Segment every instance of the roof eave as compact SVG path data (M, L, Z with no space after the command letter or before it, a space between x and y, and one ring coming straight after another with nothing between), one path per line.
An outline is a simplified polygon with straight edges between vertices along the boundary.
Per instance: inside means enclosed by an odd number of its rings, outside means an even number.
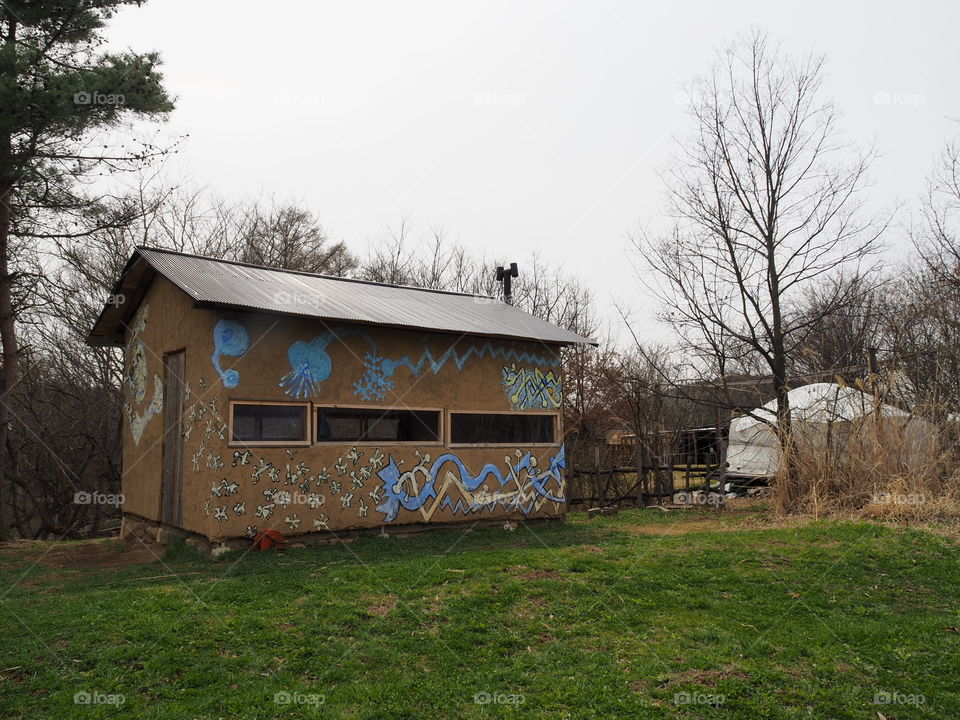
M110 295L115 298L124 297L122 309L118 303L105 303L85 340L86 344L93 347L124 346L126 331L125 320L129 319L141 303L157 272L147 258L139 253L139 249L135 249L113 286ZM143 274L132 287L128 303L127 293L123 292L126 282L139 260L145 265ZM117 319L111 323L109 328L100 329L102 325L107 324L110 313L116 315Z

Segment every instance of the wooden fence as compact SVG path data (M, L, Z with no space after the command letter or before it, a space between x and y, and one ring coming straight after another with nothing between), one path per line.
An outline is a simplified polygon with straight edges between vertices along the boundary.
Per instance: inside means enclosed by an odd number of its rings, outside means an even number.
M717 490L722 480L721 469L714 458L706 458L706 463L694 464L688 460L681 464L667 464L645 465L640 468L627 466L616 466L604 468L597 466L592 468L574 467L567 472L568 484L568 502L573 505L604 505L627 504L644 505L669 503L674 493Z

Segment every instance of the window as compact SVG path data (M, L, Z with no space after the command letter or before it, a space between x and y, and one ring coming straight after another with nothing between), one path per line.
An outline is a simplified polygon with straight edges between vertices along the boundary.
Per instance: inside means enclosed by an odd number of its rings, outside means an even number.
M316 423L316 438L318 442L440 442L440 410L363 409L343 408L318 408Z
M535 444L555 444L556 427L554 414L545 414L495 413L491 414L471 413L451 413L451 434L450 443L455 444L507 444L512 445Z
M308 443L307 420L307 404L298 404L232 403L231 408L231 441L235 442L284 444L295 443Z

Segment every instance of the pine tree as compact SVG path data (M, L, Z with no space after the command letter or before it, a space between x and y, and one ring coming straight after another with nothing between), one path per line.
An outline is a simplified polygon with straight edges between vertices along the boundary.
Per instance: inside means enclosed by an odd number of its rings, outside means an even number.
M82 235L99 224L128 222L131 217L104 217L101 206L84 181L141 164L165 151L150 144L106 141L122 122L130 118L162 116L174 107L162 84L157 53L112 52L103 51L105 23L124 5L142 4L136 0L1 0L0 5L0 342L3 351L0 383L0 539L7 535L5 492L7 467L6 442L11 416L9 399L19 377L19 354L17 326L17 295L30 293L16 269L18 253L27 252L42 239Z

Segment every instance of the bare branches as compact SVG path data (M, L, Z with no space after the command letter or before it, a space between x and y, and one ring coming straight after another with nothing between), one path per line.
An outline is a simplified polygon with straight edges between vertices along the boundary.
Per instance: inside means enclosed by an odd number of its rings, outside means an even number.
M755 31L721 53L710 73L695 82L692 94L693 132L665 179L674 225L666 235L635 242L658 279L654 289L664 308L663 318L674 326L688 352L722 378L727 372L760 364L771 377L787 421L786 392L789 353L808 336L812 318L793 324L786 311L814 284L845 269L857 275L875 250L887 222L861 218L860 205L873 153L858 151L839 137L833 104L819 100L824 60L814 55L799 59L789 57L763 33ZM840 302L849 302L855 285L846 285L822 304L823 313L835 313Z
M922 225L913 235L914 243L928 270L946 282L951 283L960 283L960 140L945 143L932 174L928 180L926 190L922 200Z

